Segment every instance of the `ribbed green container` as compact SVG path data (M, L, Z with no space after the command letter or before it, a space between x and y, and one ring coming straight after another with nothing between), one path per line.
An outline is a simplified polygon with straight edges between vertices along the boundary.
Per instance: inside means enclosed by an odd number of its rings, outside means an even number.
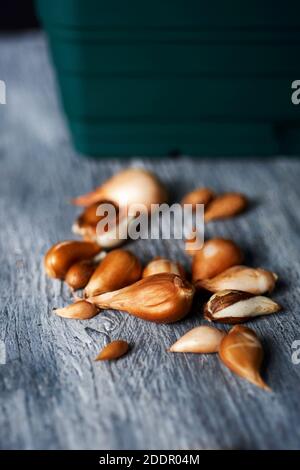
M82 153L96 156L115 155L159 155L177 152L195 155L269 155L279 153L300 153L300 108L291 103L291 82L300 77L300 3L288 0L284 3L268 0L226 1L206 2L199 0L154 0L150 2L114 0L107 2L99 0L37 0L39 12L47 32L63 101L76 148Z

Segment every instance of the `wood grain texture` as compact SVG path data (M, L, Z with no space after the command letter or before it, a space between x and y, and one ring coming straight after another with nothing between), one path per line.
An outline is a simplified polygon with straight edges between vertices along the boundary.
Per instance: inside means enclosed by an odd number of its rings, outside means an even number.
M188 158L145 160L139 157L128 160L108 160L94 161L75 156L56 98L53 74L49 65L43 36L31 35L0 37L0 77L7 84L7 106L0 106L0 267L0 337L7 347L7 364L0 367L0 448L40 449L199 449L300 448L300 415L299 392L300 366L291 363L292 342L300 337L300 265L299 261L300 203L300 161L283 158L264 160L192 159ZM262 339L266 354L264 377L275 392L265 393L235 376L221 365L217 356L170 354L165 350L187 330L204 322L198 300L188 318L174 325L155 325L119 312L106 311L90 321L69 321L52 315L52 308L64 305L70 300L70 293L60 282L47 279L43 271L42 258L49 245L71 236L70 227L78 210L67 203L70 198L92 188L126 165L137 165L153 169L170 188L174 200L199 185L210 186L217 191L235 190L245 192L253 202L251 210L233 220L208 224L206 235L232 237L247 253L249 263L277 271L281 280L274 296L285 307L283 313L249 322ZM190 261L184 253L182 241L145 240L131 243L130 248L145 262L158 255L175 258L190 269ZM117 338L125 339L133 345L130 354L115 363L95 363L93 359L106 342Z

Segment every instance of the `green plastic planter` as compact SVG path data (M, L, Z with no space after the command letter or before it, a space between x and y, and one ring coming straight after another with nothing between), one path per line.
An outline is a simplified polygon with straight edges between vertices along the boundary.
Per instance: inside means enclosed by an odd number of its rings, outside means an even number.
M262 0L204 2L200 0L154 0L150 2L114 0L107 2L99 0L37 0L38 10L47 32L62 99L76 148L83 154L98 156L147 155L161 155L175 152L197 155L270 155L278 153L298 154L300 146L300 108L291 103L291 82L300 77L300 3L290 0L285 2Z

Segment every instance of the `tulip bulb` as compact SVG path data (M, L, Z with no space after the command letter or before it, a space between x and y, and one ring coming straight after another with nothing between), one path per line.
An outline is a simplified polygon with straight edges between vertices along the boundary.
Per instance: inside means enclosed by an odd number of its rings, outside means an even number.
M226 193L215 198L209 205L205 212L204 217L205 221L208 222L212 220L228 218L232 217L237 215L245 210L248 204L247 198L241 193L233 193Z
M197 288L203 288L209 291L214 292L225 290L234 290L246 292L259 295L273 290L278 276L274 273L260 268L252 268L245 266L233 266L211 279L199 280L195 283Z
M97 210L101 202L97 202L85 208L83 212L79 216L73 225L72 229L75 234L81 235L84 239L92 241L97 241L97 226L98 222L106 216L102 215L97 215ZM115 210L116 216L116 223L118 223L119 211L118 207L110 201L100 201L104 204L109 204L113 205ZM99 245L103 246L102 245L99 241Z
M208 188L202 187L204 188L198 188L185 195L181 202L182 205L187 204L192 204L193 208L195 208L197 203L198 204L202 204L207 205L215 196L214 192L209 188Z
M85 297L90 297L104 293L114 291L136 282L141 278L142 268L138 258L132 253L125 250L118 249L109 252L94 272L86 286L84 291Z
M103 309L110 309L121 310L145 320L162 323L170 323L179 320L188 314L191 307L194 294L194 289L192 285L175 274L164 273L149 276L131 285L119 290L88 298L88 301Z
M54 311L57 315L65 318L74 319L84 320L92 318L99 313L99 309L95 305L88 302L84 300L80 300L63 308L54 309Z
M243 255L240 249L233 241L221 238L217 238L206 241L201 249L195 253L192 266L192 277L194 284L199 280L213 278L227 269L235 265L240 265L243 260Z
M71 266L67 273L65 277L65 281L71 289L75 290L82 289L86 286L90 278L95 270L97 265L93 261L89 260L84 260L79 262L78 262Z
M122 340L115 340L105 346L100 352L95 359L95 361L114 360L115 360L124 355L128 352L129 348L129 344L126 341Z
M153 173L144 169L138 168L129 168L121 171L108 180L101 186L91 192L76 198L72 201L75 205L88 206L97 202L105 200L111 201L120 207L133 204L144 204L149 212L151 208L151 204L160 204L167 201L167 192L163 185Z
M214 353L218 352L220 344L222 340L226 333L214 327L206 326L199 326L189 331L179 339L171 346L169 350L170 352L203 353Z
M244 326L238 325L233 327L223 339L220 345L219 355L222 362L233 372L249 381L257 386L266 390L270 390L270 389L263 380L260 374L260 370L263 358L263 348L257 336L253 330Z
M154 274L165 273L172 273L177 275L185 279L186 277L185 272L183 267L180 263L169 260L165 258L158 257L150 261L144 269L142 276L144 278Z
M83 260L89 260L95 257L100 252L101 248L97 243L85 241L77 241L71 240L57 243L49 249L45 256L44 261L45 270L49 277L55 278L64 279L71 266L76 263Z
M255 295L247 292L226 290L224 291L219 291L213 295L204 306L204 317L208 320L231 324L245 322L257 316L267 315L278 312L281 308L280 305L269 298L261 295Z

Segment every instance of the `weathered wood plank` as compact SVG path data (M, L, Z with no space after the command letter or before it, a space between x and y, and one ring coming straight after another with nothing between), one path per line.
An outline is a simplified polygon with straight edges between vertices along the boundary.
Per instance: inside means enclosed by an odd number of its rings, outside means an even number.
M0 207L1 219L0 242L0 337L7 347L7 365L0 365L0 448L82 448L86 449L117 448L191 448L300 448L300 407L298 397L300 367L291 362L291 345L294 339L300 339L299 300L300 162L283 158L264 160L192 159L188 158L151 160L140 159L92 161L74 156L55 95L53 75L49 66L43 38L38 35L2 37L0 41L0 78L7 82L7 106L0 106ZM174 197L179 198L189 189L204 184L218 190L242 190L256 203L248 213L234 220L209 224L206 235L232 236L248 253L249 262L278 271L282 282L274 297L285 306L284 312L272 317L259 319L250 323L262 339L266 350L265 376L275 393L267 394L234 376L220 364L216 356L170 355L165 349L186 330L203 322L199 302L190 317L175 325L154 325L120 313L108 311L87 322L67 321L52 315L52 307L66 304L70 297L60 283L46 279L42 266L43 253L52 243L71 236L70 229L76 210L67 203L68 199L98 184L124 165L143 165L155 170L170 188ZM145 262L155 255L166 255L182 261L188 269L189 259L184 255L182 242L158 241L133 242L130 246ZM129 355L113 364L94 363L93 358L106 341L120 336L135 345Z

